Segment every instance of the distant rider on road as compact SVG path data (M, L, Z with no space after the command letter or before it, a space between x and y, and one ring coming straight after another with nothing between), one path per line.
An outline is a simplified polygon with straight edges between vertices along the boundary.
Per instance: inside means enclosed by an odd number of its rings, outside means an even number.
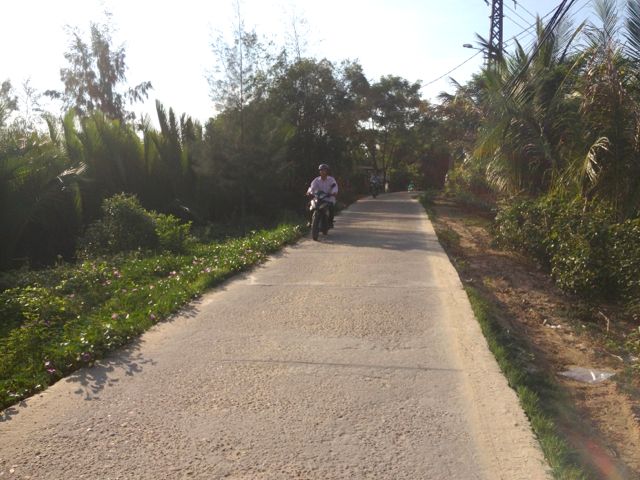
M370 190L373 194L374 192L378 193L380 190L381 183L382 183L377 171L373 171L369 180L370 186Z
M329 227L333 229L333 223L335 212L335 206L338 189L337 183L334 177L328 175L329 171L329 166L326 164L321 164L318 168L320 175L312 181L307 191L307 195L313 195L320 191L330 195L327 200L330 204L329 211Z

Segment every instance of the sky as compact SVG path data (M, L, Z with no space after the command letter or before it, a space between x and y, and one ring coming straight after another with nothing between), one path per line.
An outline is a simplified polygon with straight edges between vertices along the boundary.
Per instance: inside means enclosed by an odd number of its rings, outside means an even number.
M220 35L229 38L235 21L235 0L183 0L177 1L133 0L20 0L3 5L3 25L0 31L0 81L9 79L19 95L24 80L40 92L49 89L63 90L59 72L67 64L64 55L69 43L68 26L81 28L87 40L90 21L104 23L104 11L111 12L114 46L123 45L126 51L127 83L132 86L147 80L154 85L147 102L132 107L136 113L149 113L155 119L155 99L160 100L166 107L203 121L215 113L206 76L215 69L216 59L210 44ZM377 81L382 75L397 75L412 82L421 81L423 98L435 101L441 91L454 91L449 76L463 83L482 67L482 52L462 47L466 43L476 45L476 33L488 38L490 7L482 0L240 0L240 10L247 30L255 29L258 35L282 45L292 36L294 22L299 36L304 39L304 54L338 63L346 59L358 61L369 81ZM515 34L524 45L533 39L529 32L521 33L534 22L534 14L544 16L560 4L559 0L505 0L504 38L509 41ZM588 0L578 0L574 10L577 20L582 20L591 9Z

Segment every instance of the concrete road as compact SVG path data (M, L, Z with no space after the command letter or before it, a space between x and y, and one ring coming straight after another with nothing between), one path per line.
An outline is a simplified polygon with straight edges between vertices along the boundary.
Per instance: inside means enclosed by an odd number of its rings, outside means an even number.
M181 316L152 328L136 345L90 369L84 369L8 412L0 427L0 478L65 479L412 479L544 479L548 470L513 391L508 387L486 345L456 273L446 257L421 206L408 194L392 194L360 201L337 218L336 229L320 242L306 240L284 251L264 265L210 293Z

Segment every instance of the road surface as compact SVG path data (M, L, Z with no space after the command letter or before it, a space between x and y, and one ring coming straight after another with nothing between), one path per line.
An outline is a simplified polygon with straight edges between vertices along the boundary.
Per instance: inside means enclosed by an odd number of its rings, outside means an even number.
M0 426L0 478L63 479L411 479L480 479L531 480L547 478L548 469L513 391L508 387L486 345L456 273L439 244L427 216L411 194L402 193L361 200L336 218L336 229L319 242L305 240L275 256L265 264L211 292L175 318L152 328L137 344L94 367L81 370L7 412Z

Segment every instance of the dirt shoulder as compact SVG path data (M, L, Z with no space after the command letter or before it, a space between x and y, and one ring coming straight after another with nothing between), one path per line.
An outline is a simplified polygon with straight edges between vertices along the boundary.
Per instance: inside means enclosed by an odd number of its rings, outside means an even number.
M556 423L561 434L579 458L579 462L591 470L596 478L611 479L625 479L640 478L640 390L637 376L629 375L629 361L613 354L607 349L607 339L615 333L616 324L608 309L596 315L579 313L583 310L576 301L560 292L548 275L531 262L519 255L494 248L490 231L491 218L483 213L440 198L434 201L430 217L439 236L465 284L472 285L495 307L498 321L514 336L528 346L528 355L531 371L545 372L558 387L553 399L544 392L540 392L541 402L556 402ZM612 379L599 383L584 383L559 375L572 367L583 367L617 373Z

